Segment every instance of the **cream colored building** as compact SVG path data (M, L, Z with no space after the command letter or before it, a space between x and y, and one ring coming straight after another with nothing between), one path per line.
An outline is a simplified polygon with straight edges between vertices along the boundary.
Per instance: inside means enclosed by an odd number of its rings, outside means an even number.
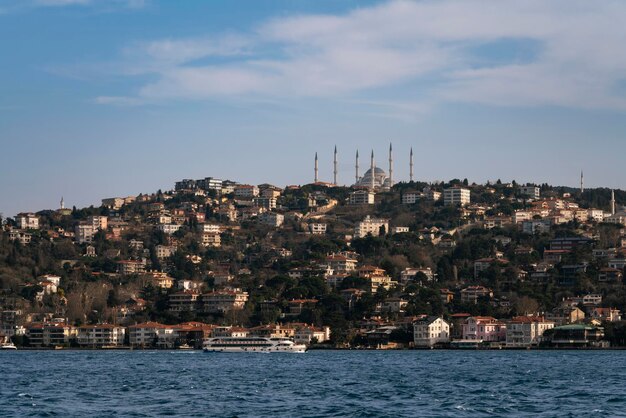
M378 236L382 233L384 236L389 230L389 220L385 219L371 218L368 214L365 219L361 221L356 225L355 232L355 236L359 238L367 237L367 235Z

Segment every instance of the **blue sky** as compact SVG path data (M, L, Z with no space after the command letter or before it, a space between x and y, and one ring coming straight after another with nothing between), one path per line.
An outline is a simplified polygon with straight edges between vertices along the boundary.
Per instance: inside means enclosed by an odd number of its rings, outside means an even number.
M253 183L302 184L313 180L313 153L319 152L321 180L332 179L332 147L337 144L340 156L339 181L348 185L353 179L353 154L358 147L364 157L372 148L384 168L389 141L394 143L396 180L408 178L408 151L413 146L416 157L415 176L424 181L464 178L477 182L499 179L575 186L582 168L588 186L622 187L622 162L626 146L626 3L622 1L487 1L465 0L416 1L282 0L265 1L49 0L0 0L0 212L12 217L16 212L56 208L62 195L68 205L98 204L101 198L173 188L176 179L212 176Z

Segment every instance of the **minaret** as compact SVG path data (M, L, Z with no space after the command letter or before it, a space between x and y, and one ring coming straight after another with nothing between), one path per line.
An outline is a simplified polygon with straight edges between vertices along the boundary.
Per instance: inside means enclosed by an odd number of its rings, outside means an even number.
M359 181L359 153L357 148L356 155L355 174L355 186Z
M612 190L611 195L611 200L610 204L611 208L611 215L615 215L616 211L616 207L615 196L614 190Z
M64 197L62 197L60 203L60 209L65 209L64 202Z
M337 172L338 174L337 167L337 148L335 144L334 155L334 185L337 186Z
M410 159L409 166L410 170L409 174L410 178L410 182L413 182L413 151L411 146L410 153Z
M390 189L393 185L393 164L392 149L392 145L390 142L389 153L389 187Z
M584 192L584 179L583 172L581 169L580 186L580 191L582 195Z
M375 188L375 170L374 153L372 149L371 156L370 172L371 174L371 189L374 190Z
M316 151L315 155L314 172L314 182L317 183L318 181L318 156Z

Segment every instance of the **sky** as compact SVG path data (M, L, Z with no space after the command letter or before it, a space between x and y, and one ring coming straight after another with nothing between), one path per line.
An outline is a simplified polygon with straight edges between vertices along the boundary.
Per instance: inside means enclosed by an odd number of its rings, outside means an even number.
M101 199L172 189L176 180L209 176L249 183L304 184L312 181L314 152L319 154L320 180L332 181L333 146L339 151L339 184L350 184L354 181L354 153L360 150L362 171L369 163L369 153L374 150L378 166L387 169L387 148L394 143L394 180L407 180L410 147L415 151L415 179L429 181L459 178L479 183L498 180L577 186L583 169L586 186L622 188L626 130L626 11L625 1L539 0L458 0L392 1L320 0L184 0L0 0L0 213L10 217L19 212L58 208L62 195L67 206L99 205Z

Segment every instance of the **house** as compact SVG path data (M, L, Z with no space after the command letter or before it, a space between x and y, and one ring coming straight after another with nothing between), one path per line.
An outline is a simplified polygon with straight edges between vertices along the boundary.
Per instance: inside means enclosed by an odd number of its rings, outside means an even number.
M362 221L358 222L355 228L355 236L358 238L363 238L369 235L374 236L385 235L389 229L389 219L383 219L371 218L368 214Z
M313 309L317 305L318 301L317 299L296 299L288 301L288 305L289 315L293 316L297 316L301 314L304 310L309 309Z
M405 307L408 305L408 301L404 299L400 298L387 298L380 306L380 311L384 313L400 313L404 312Z
M483 258L474 261L474 278L478 278L481 272L486 270L493 265L498 264L507 264L508 260L496 258Z
M150 285L156 288L169 289L173 287L174 283L174 279L164 272L151 271L142 275L143 283L143 287Z
M391 227L391 234L409 233L409 227L403 226L393 226L395 227Z
M515 317L507 323L506 334L506 347L526 347L538 345L541 341L543 335L546 330L554 328L554 322L548 321L541 317L529 316L518 316L520 317Z
M502 342L506 340L506 324L492 317L486 316L475 316L467 318L467 319L463 325L462 338L465 340L474 340L486 342Z
M603 268L599 270L598 281L604 283L622 283L623 279L623 270L614 268L607 267L609 268Z
M483 286L470 286L461 290L461 301L464 303L471 303L476 304L480 298L493 298L493 294L492 290Z
M622 319L620 310L615 308L610 308L596 307L591 310L590 317L597 320L604 322L614 322L621 321Z
M406 284L410 281L414 281L419 274L425 276L427 281L434 281L434 275L430 267L422 268L413 268L409 267L404 269L401 273L400 279L401 283Z
M309 345L313 343L323 343L329 341L331 332L329 327L325 327L319 328L307 325L296 328L293 339L295 343L300 344L304 344Z
M569 324L581 321L585 319L585 313L579 308L575 306L565 306L561 307L556 307L553 311L546 314L546 319L553 322L558 326L562 325Z
M444 288L445 289L440 289L440 297L442 301L444 304L448 304L452 302L454 298L454 292Z
M432 347L439 344L444 344L450 342L450 324L441 317L433 316L429 316L413 323L413 329L414 345L417 347Z

